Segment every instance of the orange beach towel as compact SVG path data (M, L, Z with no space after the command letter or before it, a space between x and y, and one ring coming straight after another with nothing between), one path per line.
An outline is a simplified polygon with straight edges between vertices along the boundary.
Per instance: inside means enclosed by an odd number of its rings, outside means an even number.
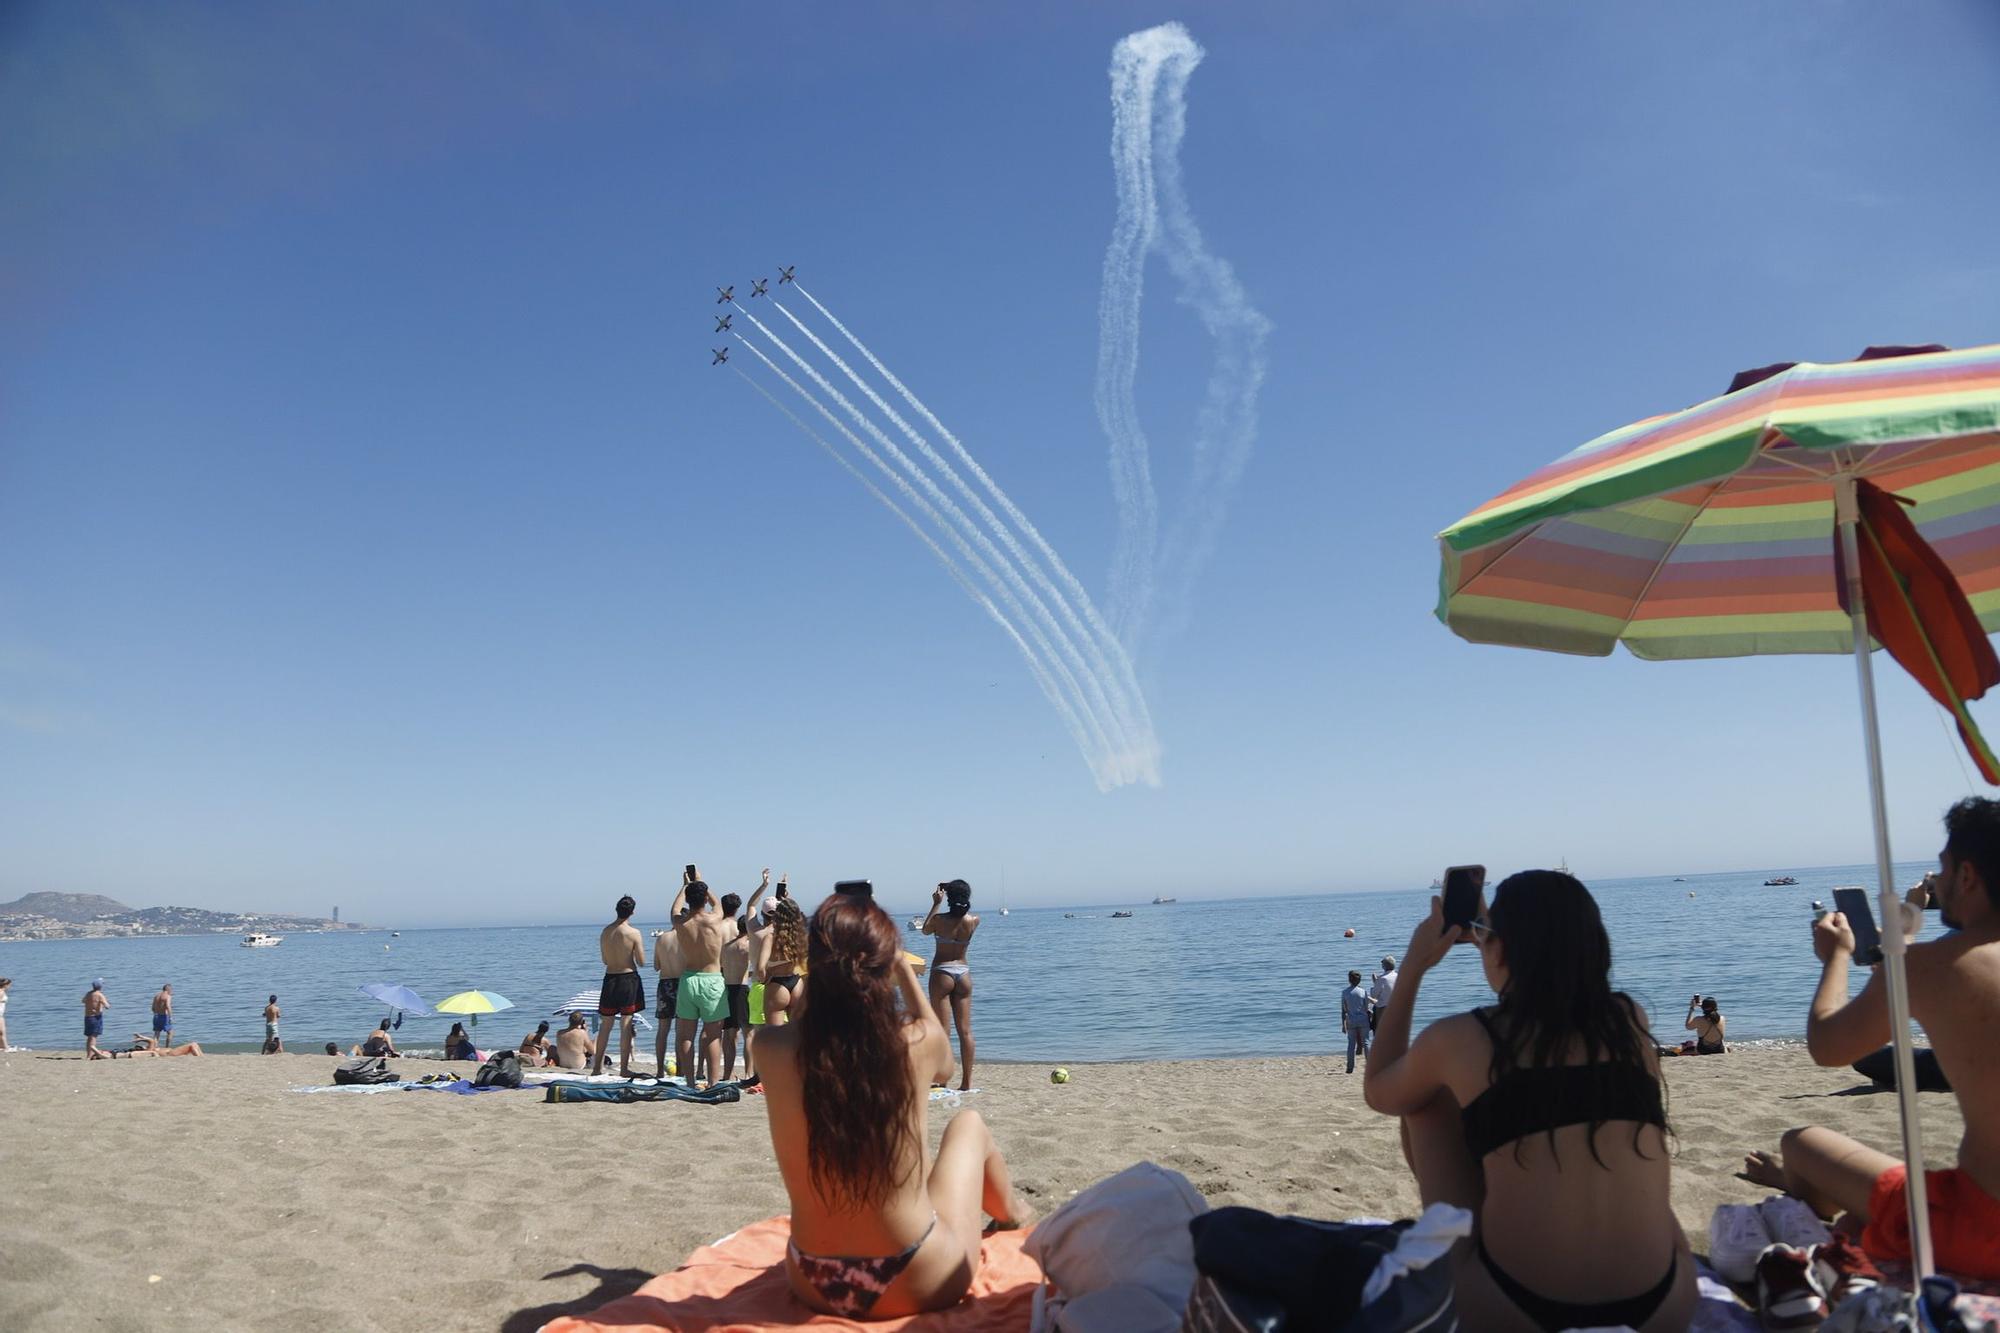
M1034 1294L1044 1279L1039 1264L1021 1252L1026 1231L995 1232L984 1240L980 1270L968 1298L949 1310L866 1323L812 1313L791 1298L783 1267L790 1219L778 1216L749 1226L717 1244L698 1248L679 1269L652 1279L633 1294L605 1304L585 1317L561 1317L544 1326L543 1333L641 1333L652 1329L680 1333L759 1333L763 1330L805 1328L895 1333L1021 1333L1029 1327Z

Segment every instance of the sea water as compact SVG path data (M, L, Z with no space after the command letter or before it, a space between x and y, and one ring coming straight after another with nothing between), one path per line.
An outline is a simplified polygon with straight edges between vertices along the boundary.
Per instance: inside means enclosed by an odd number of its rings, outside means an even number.
M1071 1063L1099 1060L1309 1054L1343 1050L1337 998L1351 969L1367 980L1385 953L1400 957L1430 893L1414 890L1015 910L1007 917L980 901L982 921L970 950L976 1054L983 1060ZM474 987L504 995L518 1007L477 1021L478 1045L515 1044L572 994L599 985L596 925L290 935L278 948L245 949L236 936L146 937L0 944L0 975L15 979L5 1021L15 1046L76 1049L82 1045L80 999L100 975L110 1000L105 1045L150 1028L150 1000L163 981L174 983L175 1036L221 1052L258 1047L266 998L278 994L286 1049L308 1053L359 1042L385 1012L356 989L375 981L406 984L431 1001ZM1592 882L1613 942L1615 983L1649 1008L1659 1039L1679 1041L1690 996L1716 994L1733 1041L1799 1038L1819 973L1810 945L1811 901L1830 901L1833 886L1871 884L1873 867L1849 866ZM1490 1000L1475 949L1459 947L1421 982L1417 1023ZM397 1035L398 1047L435 1051L452 1018L410 1018ZM1934 864L1899 865L1896 882L1907 887ZM911 930L907 947L928 959L932 944ZM899 925L927 909L927 901L902 905ZM1766 888L1761 881L1789 872L1798 885ZM1941 929L1930 912L1924 934Z

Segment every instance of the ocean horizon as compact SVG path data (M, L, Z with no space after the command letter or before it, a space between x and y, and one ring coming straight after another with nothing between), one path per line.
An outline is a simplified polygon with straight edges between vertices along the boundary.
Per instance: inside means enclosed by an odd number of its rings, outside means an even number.
M1384 954L1399 956L1431 893L1422 888L1012 908L1005 918L990 894L976 903L983 920L972 946L975 1036L982 1061L1053 1062L1315 1054L1341 1047L1337 999L1350 969L1369 977ZM279 994L287 1050L301 1053L357 1043L383 1014L356 989L374 981L409 985L432 1003L465 988L499 992L517 1008L481 1019L474 1032L479 1045L513 1045L568 997L598 984L597 923L380 929L291 935L277 948L245 949L236 935L149 936L19 942L0 953L0 973L15 981L6 1015L10 1041L29 1048L80 1048L80 996L101 975L111 1002L105 1045L148 1027L150 998L163 981L175 983L176 1037L221 1052L258 1049L265 996ZM1679 1040L1688 997L1718 994L1733 1041L1798 1039L1819 970L1809 947L1810 904L1838 885L1871 883L1872 865L1843 865L1606 880L1592 885L1613 941L1614 981L1648 1008L1661 1041ZM1424 979L1419 1024L1490 999L1472 950L1457 950ZM407 1018L397 1044L418 1053L438 1049L450 1018ZM1914 883L1933 863L1913 860L1895 866L1898 884ZM902 925L928 909L921 903L883 903ZM928 959L931 942L906 928L906 946ZM1795 886L1764 886L1778 873L1796 876Z

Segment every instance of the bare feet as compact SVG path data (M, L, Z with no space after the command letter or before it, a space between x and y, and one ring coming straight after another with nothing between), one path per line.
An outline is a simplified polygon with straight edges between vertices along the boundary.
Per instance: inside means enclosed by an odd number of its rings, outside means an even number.
M1783 1191L1788 1189L1788 1179L1780 1159L1772 1153L1758 1150L1746 1155L1742 1175L1754 1183Z

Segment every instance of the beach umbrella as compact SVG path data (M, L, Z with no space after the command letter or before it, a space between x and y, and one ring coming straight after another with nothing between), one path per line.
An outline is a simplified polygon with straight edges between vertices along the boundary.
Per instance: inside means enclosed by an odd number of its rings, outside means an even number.
M469 990L454 994L439 1002L435 1007L436 1013L464 1015L470 1016L475 1027L479 1015L498 1012L515 1007L512 1001L499 994L478 990Z
M573 1011L585 1012L594 1018L599 1017L598 1008L602 989L594 988L576 994L552 1011L554 1015L565 1016ZM654 1027L643 1011L633 1015L638 1026L644 1030Z
M431 1012L422 997L408 987L397 984L383 983L374 983L358 987L358 993L382 1004L391 1010L419 1017L429 1017Z
M1852 363L1784 363L1740 374L1723 396L1601 435L1535 472L1442 531L1439 618L1467 640L1602 657L1622 643L1637 657L1656 660L1800 653L1852 653L1856 666L1875 846L1914 1258L1920 1276L1932 1269L1906 987L1901 906L1893 884L1870 651L1886 646L1954 716L1983 773L1995 778L1991 757L1963 705L1996 681L1986 634L2000 628L2000 345L1967 349L1873 347Z

